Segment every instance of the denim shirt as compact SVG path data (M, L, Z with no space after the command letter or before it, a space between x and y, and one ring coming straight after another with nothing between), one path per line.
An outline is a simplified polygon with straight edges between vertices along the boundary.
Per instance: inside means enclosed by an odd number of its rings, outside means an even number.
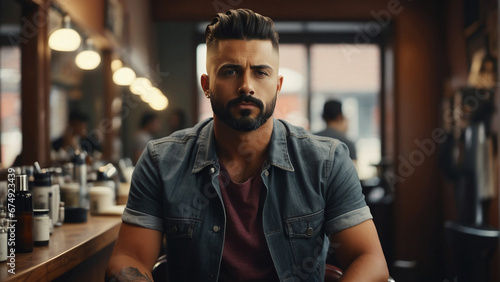
M264 186L261 194L263 228L268 247L277 273L281 281L323 281L325 261L329 243L328 236L372 218L361 191L360 183L346 146L336 139L312 135L303 129L274 118L273 130L269 146L269 156L260 173ZM143 153L134 171L129 198L122 220L128 223L166 233L169 281L217 281L223 252L226 216L218 179L220 167L217 157L212 118L162 139L151 141ZM251 147L243 144L238 148L244 156L252 157Z

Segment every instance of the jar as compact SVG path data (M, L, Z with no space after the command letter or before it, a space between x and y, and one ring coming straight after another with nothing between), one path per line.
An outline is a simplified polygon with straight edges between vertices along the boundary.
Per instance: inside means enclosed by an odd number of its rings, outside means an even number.
M51 176L50 171L43 170L39 173L35 173L35 181L32 196L34 209L50 209L50 195L52 191Z
M49 209L34 209L33 226L33 238L35 246L45 246L49 244L50 230L50 226Z
M61 201L65 202L65 206L68 207L78 207L79 203L79 184L74 182L69 182L71 183L65 183L60 186L61 200Z

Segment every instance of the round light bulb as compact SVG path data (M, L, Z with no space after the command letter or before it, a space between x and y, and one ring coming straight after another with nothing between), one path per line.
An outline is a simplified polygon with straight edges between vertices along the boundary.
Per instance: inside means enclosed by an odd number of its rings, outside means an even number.
M147 78L143 77L136 77L130 86L130 90L133 94L140 95L144 93L150 88L152 87L151 81Z
M168 105L168 101L167 97L162 94L163 95L155 95L153 98L153 102L152 100L149 104L151 108L157 111L160 111L166 109Z
M86 70L91 70L96 68L100 63L101 59L100 55L96 51L90 50L86 50L81 52L76 56L75 61L76 65L80 68Z
M123 67L114 72L113 77L113 81L118 85L125 85L123 86L129 85L133 82L136 77L135 73L131 68L127 67Z
M113 72L114 72L123 66L123 64L121 60L117 59L116 59L111 62L111 68Z
M152 101L153 101L155 95L163 95L161 91L157 88L155 87L151 87L149 88L148 88L142 93L140 95L141 100L145 102L145 103L149 103Z
M70 28L62 28L55 31L50 35L48 43L51 49L59 51L69 52L74 51L79 47L81 42L81 38L79 34L74 30Z

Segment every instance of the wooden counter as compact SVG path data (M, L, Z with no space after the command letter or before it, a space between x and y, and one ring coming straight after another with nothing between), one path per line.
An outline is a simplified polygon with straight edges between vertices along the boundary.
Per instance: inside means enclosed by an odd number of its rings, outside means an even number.
M9 268L8 264L9 260L0 263L0 281L51 281L55 280L68 281L104 281L104 272L115 241L118 235L121 220L120 216L89 216L87 223L66 223L59 227L55 227L48 246L38 247L34 247L33 253L16 253L15 262L15 274L8 273Z

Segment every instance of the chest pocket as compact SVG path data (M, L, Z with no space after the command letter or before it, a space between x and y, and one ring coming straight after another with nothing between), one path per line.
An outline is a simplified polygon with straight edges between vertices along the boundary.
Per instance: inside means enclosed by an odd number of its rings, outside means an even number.
M178 219L166 218L166 227L167 237L174 239L181 239L183 238L188 239L192 239L196 228L200 221L195 219Z
M310 214L291 218L289 218L284 220L285 229L295 261L295 267L301 270L301 272L308 281L313 281L321 277L322 265L325 259L324 257L325 239L325 235L323 230L324 214L324 209Z
M324 209L319 211L308 215L290 218L285 220L285 229L287 233L290 238L311 238L317 235L322 229L324 218Z
M194 239L197 231L200 227L201 221L196 219L176 218L165 218L166 242L166 246L167 258L176 258L169 260L169 269L172 268L177 271L185 271L186 267L192 264L192 257L194 245Z

